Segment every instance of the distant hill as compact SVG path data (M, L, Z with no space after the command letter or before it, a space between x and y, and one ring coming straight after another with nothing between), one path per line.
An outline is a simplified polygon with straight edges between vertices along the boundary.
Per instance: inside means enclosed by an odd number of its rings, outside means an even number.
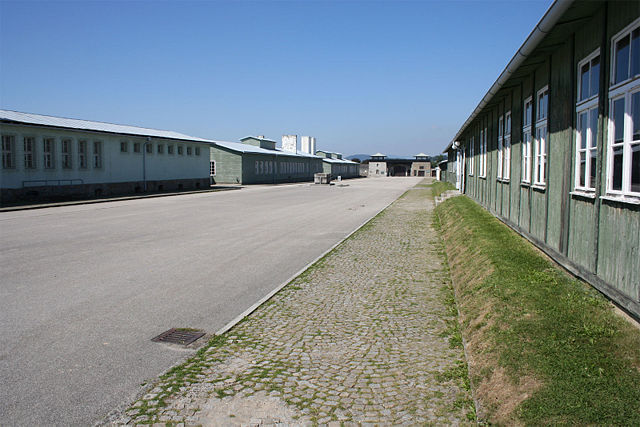
M355 158L359 159L361 162L370 158L370 155L368 154L354 154L346 157L346 159L351 160Z

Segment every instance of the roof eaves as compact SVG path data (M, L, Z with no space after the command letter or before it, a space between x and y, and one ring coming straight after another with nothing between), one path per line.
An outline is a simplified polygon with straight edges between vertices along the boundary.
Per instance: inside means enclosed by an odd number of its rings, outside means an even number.
M467 127L476 117L491 99L524 61L531 54L562 16L574 2L576 0L555 0L534 28L525 41L512 58L498 78L491 87L471 114L463 124L452 140L443 151L443 153L447 152L461 135Z

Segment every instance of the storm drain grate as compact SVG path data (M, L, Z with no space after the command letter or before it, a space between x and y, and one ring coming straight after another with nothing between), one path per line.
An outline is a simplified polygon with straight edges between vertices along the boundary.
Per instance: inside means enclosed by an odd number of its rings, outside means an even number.
M206 334L201 331L193 329L181 328L173 328L168 330L153 338L152 339L153 342L160 342L177 344L182 345L189 345Z

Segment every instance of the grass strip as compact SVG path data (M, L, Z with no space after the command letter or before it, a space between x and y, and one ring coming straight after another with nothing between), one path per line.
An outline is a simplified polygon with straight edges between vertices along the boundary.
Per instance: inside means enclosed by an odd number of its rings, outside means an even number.
M591 287L567 274L529 243L467 197L455 197L437 206L436 214L448 259L461 318L475 393L481 407L478 416L485 421L500 424L583 424L640 425L640 331L614 312L613 305Z

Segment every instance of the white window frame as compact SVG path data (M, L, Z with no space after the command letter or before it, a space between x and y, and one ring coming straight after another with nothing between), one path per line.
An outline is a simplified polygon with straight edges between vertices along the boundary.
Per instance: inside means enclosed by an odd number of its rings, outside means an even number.
M502 178L505 182L510 180L511 144L511 127L512 129L511 111L510 110L505 113L505 127L504 131L503 152L503 169Z
M535 186L546 187L546 162L548 134L548 123L549 89L548 84L537 92L536 99L536 119L534 145L534 179L533 183ZM541 108L541 100L546 97L544 108Z
M479 177L486 178L487 164L486 166L487 158L487 127L480 130L480 166Z
M32 136L23 136L23 149L24 169L36 169L37 165L36 158L37 160L37 149L36 151L37 142L36 138Z
M503 163L504 159L503 155L504 133L504 115L501 115L498 120L498 129L497 152L497 179L500 180L502 179Z
M55 138L49 137L45 137L43 140L43 169L55 169Z
M475 139L473 135L469 140L470 151L469 158L469 176L473 176L475 172Z
M3 169L16 169L15 154L15 135L7 134L2 134L2 144L1 148L2 152L2 165Z
M595 193L595 182L592 186L590 180L592 165L592 158L598 161L597 156L598 109L599 97L598 93L581 100L582 92L582 69L585 65L589 64L589 82L592 81L591 73L593 60L600 56L600 49L598 48L593 52L578 63L576 72L577 78L576 125L576 148L574 174L574 190L578 192L591 193ZM581 129L581 116L586 114L586 134L583 135ZM585 165L583 173L581 173L581 166L583 156ZM596 112L596 123L593 122L593 113ZM582 148L583 139L586 147ZM584 179L584 184L581 184L581 179ZM601 76L597 76L598 82ZM596 131L594 135L594 125ZM601 65L601 57L599 61ZM589 91L591 93L591 85Z
M78 148L78 165L79 169L87 169L88 167L88 141L86 140L79 140L77 150Z
M63 138L61 142L62 164L62 169L73 169L73 142L71 138Z
M640 146L640 139L633 141L633 118L631 114L632 102L632 96L640 92L640 74L631 76L632 56L632 40L630 40L629 51L629 74L627 79L613 84L609 90L609 113L608 126L607 157L606 196L621 200L636 203L640 203L640 191L631 191L633 147ZM610 70L611 82L614 82L615 75L616 47L617 42L627 36L631 37L633 30L640 30L640 17L616 34L611 41L611 59ZM624 107L623 126L623 138L621 143L615 143L615 120L614 101L623 100ZM622 148L622 181L620 190L613 190L614 152L616 148Z
M528 184L531 182L531 157L532 123L532 114L533 108L532 97L530 96L523 102L523 113L522 144L522 182ZM527 105L530 105L531 108L529 117L527 117Z

